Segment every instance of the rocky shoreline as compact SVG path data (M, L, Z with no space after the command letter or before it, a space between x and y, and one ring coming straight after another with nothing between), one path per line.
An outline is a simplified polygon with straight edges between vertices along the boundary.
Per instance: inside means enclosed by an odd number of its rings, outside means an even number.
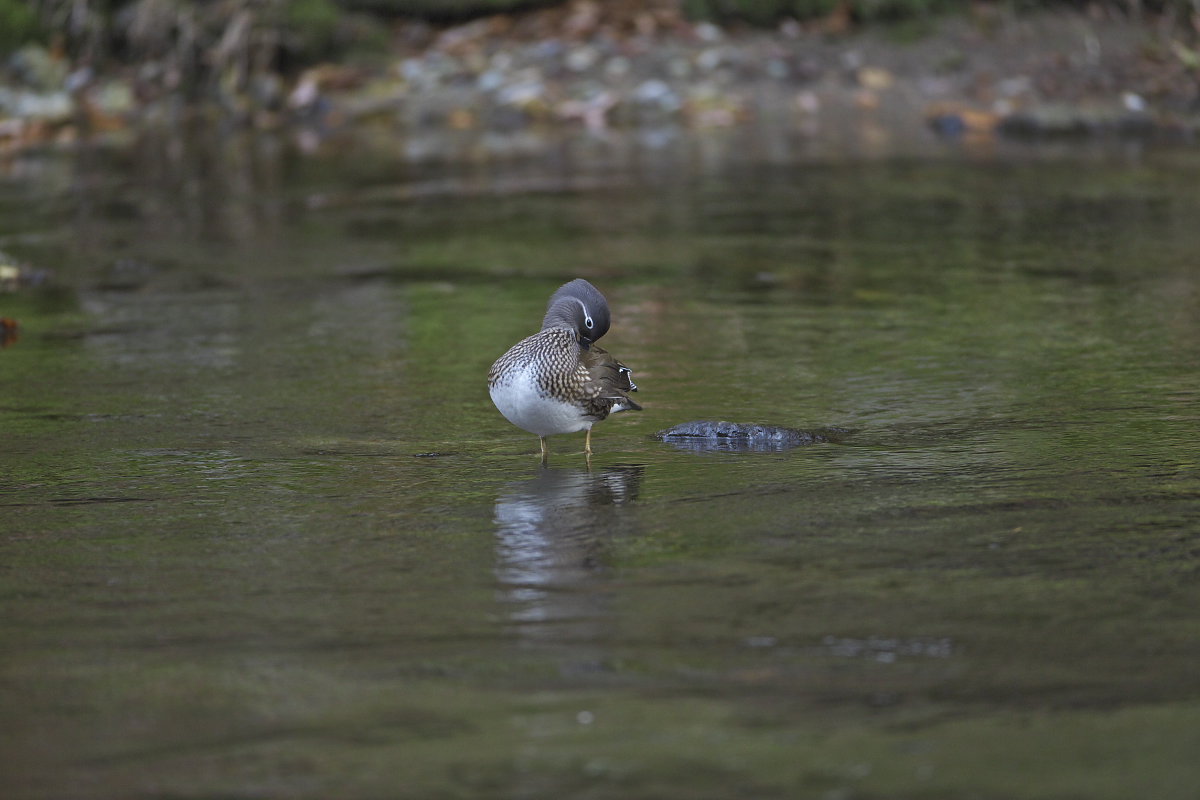
M116 137L151 126L176 125L199 118L232 121L251 128L296 129L312 147L331 134L371 124L408 135L515 133L531 130L581 130L593 133L675 126L692 130L768 126L811 139L917 135L973 140L1015 137L1109 136L1192 142L1200 131L1200 55L1194 48L1195 33L1112 12L1011 14L990 6L974 6L968 14L932 19L915 35L884 27L838 29L836 20L810 25L788 22L773 30L738 29L688 21L666 9L632 17L585 0L522 15L499 15L440 30L418 22L398 26L388 56L372 66L318 65L289 80L268 74L204 103L189 103L133 74L95 75L31 47L16 54L11 74L19 77L0 86L0 157L32 147L61 146L100 136Z

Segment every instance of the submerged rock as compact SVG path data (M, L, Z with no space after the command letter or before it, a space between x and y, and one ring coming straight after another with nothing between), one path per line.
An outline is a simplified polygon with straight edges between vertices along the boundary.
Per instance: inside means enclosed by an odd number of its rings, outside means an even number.
M686 449L741 451L777 451L805 445L834 441L837 434L845 432L840 430L810 431L752 423L742 423L698 420L683 423L657 433L656 438Z

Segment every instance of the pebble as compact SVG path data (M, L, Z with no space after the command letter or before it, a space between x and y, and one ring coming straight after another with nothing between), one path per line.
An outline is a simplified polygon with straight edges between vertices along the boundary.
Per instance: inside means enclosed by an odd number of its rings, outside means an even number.
M778 58L772 58L767 63L765 69L767 75L773 79L778 80L784 80L790 75L790 68L785 60Z
M1131 92L1127 92L1122 95L1122 102L1126 110L1133 112L1143 112L1147 109L1147 105L1144 99L1138 94Z
M53 92L64 88L69 71L69 63L64 59L55 57L43 46L31 44L20 48L8 59L8 67L22 85L35 92Z
M489 69L480 74L477 79L476 84L477 88L482 92L487 93L492 93L504 86L506 82L506 77L502 71L497 69Z
M633 98L636 102L647 105L656 105L665 109L676 109L682 104L678 96L665 81L657 79L649 79L638 85L633 93Z
M136 103L132 87L127 82L112 80L108 80L94 87L89 96L92 103L97 110L109 115L124 115L134 111ZM282 90L281 84L274 84L274 88Z
M721 41L724 37L723 31L717 26L708 22L700 22L693 27L693 32L700 41L709 42L716 42Z
M501 86L496 93L496 101L502 105L511 105L519 107L528 107L542 100L545 95L545 87L540 72L532 68L527 68L514 76L512 81Z
M70 94L63 90L48 92L39 92L22 89L16 89L0 86L0 113L15 117L56 120L65 119L71 115L74 106Z
M571 49L568 53L566 59L566 65L572 71L577 73L587 71L600 60L600 53L596 48L589 46L581 46Z
M820 99L816 93L812 91L801 91L795 97L796 108L803 113L811 115L817 113L820 109L821 104Z
M702 51L697 55L695 63L698 69L705 72L710 72L714 70L722 64L724 56L721 48L709 48Z
M686 80L691 76L692 70L692 64L688 59L681 56L677 56L670 59L667 63L667 70L671 77L676 80Z
M632 65L629 59L623 56L613 56L606 61L604 67L604 72L608 77L616 79L622 78L630 73L632 69Z
M891 87L894 83L894 79L891 73L887 70L875 67L862 67L857 74L857 78L860 85L869 90L876 91L882 91Z

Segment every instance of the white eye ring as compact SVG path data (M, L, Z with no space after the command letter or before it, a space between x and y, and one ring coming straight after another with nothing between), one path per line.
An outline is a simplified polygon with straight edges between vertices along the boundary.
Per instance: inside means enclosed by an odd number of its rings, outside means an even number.
M585 327L589 330L593 329L594 325L593 321L591 317L585 315Z

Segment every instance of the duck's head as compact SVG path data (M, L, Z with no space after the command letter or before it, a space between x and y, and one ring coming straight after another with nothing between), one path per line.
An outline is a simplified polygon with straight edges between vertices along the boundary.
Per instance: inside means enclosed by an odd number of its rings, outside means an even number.
M586 349L608 331L610 324L610 314L608 305L604 297L594 286L584 279L576 279L563 285L550 298L542 328L561 327L573 330L581 346Z

